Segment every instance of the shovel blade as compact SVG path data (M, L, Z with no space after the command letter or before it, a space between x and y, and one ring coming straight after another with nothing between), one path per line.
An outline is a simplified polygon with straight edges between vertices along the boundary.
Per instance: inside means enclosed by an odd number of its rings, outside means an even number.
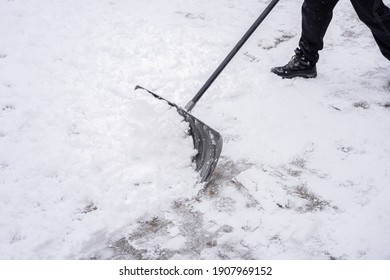
M175 104L156 94L140 86L136 86L135 90L142 89L146 91L155 97L166 102L171 106L176 108L178 112L184 119L188 123L190 128L188 133L192 136L193 140L194 147L197 151L197 153L193 160L196 164L196 171L199 172L200 178L200 182L205 182L209 180L218 162L222 149L223 142L221 136L218 132L207 125L195 117L185 110Z

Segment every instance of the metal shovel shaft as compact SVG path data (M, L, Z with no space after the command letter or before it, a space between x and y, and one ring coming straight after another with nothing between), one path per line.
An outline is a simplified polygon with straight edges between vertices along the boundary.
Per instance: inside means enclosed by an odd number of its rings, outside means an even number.
M244 35L227 56L210 77L194 97L188 103L184 108L189 112L191 111L199 100L215 80L237 53L253 33L262 22L267 16L279 1L280 0L272 0L265 9Z
M189 125L189 133L193 139L194 147L197 151L197 155L193 158L196 163L196 169L200 174L200 181L203 182L209 180L217 164L222 148L223 143L221 135L216 131L189 113L194 107L199 100L240 49L245 43L265 18L279 1L280 0L272 0L258 18L219 66L194 97L187 104L184 109L156 94L142 87L138 86L135 88L145 90L158 99L166 101L171 106L175 107L179 113Z

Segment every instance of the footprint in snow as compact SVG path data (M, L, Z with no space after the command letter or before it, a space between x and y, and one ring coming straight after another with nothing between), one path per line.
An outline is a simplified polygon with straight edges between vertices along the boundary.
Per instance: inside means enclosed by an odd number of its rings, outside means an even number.
M180 15L182 15L186 18L191 19L195 19L206 20L206 18L204 14L194 14L189 12L177 11L176 13Z
M6 105L2 107L1 110L1 111L5 112L3 111L11 111L15 110L15 106L11 105Z
M250 62L259 62L260 60L255 56L247 52L245 52L244 55L245 56L249 59Z
M386 102L384 103L379 103L380 106L386 108L386 109L390 109L390 102Z
M296 33L289 33L282 31L280 36L275 37L273 40L268 40L264 39L262 40L258 43L258 47L263 48L261 49L269 50L277 47L282 43L286 42L296 37Z
M360 108L365 109L365 110L370 108L370 106L368 102L364 101L358 101L360 102L356 102L352 105L356 108Z
M0 162L0 171L6 169L8 166L8 164L4 162ZM1 134L0 132L0 137L2 137Z

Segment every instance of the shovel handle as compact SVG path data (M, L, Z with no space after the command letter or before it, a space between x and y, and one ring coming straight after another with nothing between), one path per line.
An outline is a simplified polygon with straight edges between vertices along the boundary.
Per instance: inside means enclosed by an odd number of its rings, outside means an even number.
M184 108L189 112L191 111L199 100L211 85L232 59L245 43L257 28L267 16L279 1L280 0L272 0L261 14L244 35L227 56L210 77L198 92L192 99Z

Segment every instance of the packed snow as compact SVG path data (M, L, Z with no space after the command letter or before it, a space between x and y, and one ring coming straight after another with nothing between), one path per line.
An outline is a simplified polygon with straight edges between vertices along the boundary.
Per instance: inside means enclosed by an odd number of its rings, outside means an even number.
M270 68L288 62L300 37L300 0L281 1L196 106L192 114L222 134L224 145L219 163L210 181L201 185L191 158L196 154L186 123L173 107L141 90L133 91L138 83L182 107L189 101L269 2L265 0L83 0L0 0L0 259L390 259L390 62L383 57L367 27L359 21L349 1L339 1L325 40L325 48L320 54L317 79L283 80L269 72Z

